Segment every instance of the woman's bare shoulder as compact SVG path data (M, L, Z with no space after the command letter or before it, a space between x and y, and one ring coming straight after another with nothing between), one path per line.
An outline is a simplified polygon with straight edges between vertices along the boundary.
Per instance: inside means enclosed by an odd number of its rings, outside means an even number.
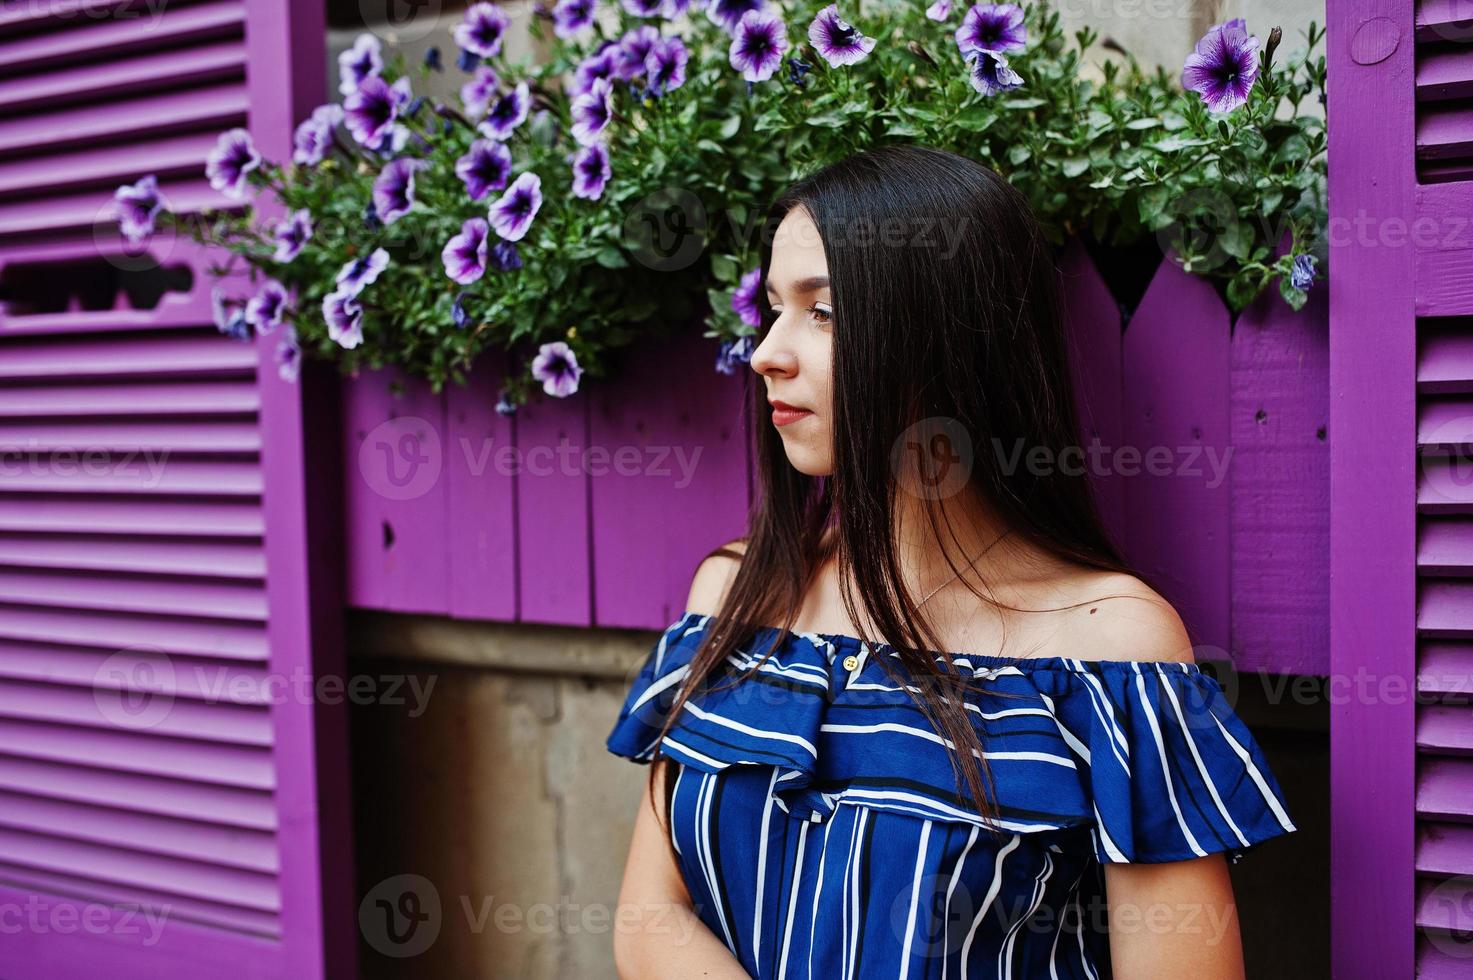
M1072 606L1060 613L1059 628L1054 634L1051 653L1081 660L1160 662L1193 662L1195 658L1192 641L1179 614L1169 602L1141 579L1128 573L1090 571L1071 577L1064 591L1073 596L1065 601Z
M731 541L709 552L700 563L694 573L686 605L687 610L703 615L714 615L720 608L746 548L745 537Z

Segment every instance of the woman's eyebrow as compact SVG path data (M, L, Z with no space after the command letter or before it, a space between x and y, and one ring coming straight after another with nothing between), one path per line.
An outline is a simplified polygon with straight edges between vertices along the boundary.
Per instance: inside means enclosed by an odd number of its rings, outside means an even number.
M792 291L798 293L811 292L830 287L830 278L825 275L817 275L795 281L792 285ZM777 292L770 278L765 283L766 291L771 292Z

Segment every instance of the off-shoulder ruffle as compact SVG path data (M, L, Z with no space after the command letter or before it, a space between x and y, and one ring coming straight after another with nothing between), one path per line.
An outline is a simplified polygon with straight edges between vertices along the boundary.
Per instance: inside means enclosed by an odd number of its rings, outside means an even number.
M715 678L707 691L688 702L662 748L674 760L708 773L743 764L776 766L774 798L794 818L822 821L843 803L1020 833L1056 833L1062 841L1088 839L1099 861L1160 862L1226 852L1232 860L1257 843L1295 829L1261 750L1230 706L1216 680L1191 663L1080 660L1056 657L1022 660L953 654L953 669L970 672L986 684L966 698L967 713L983 736L998 816L995 822L957 801L958 780L943 738L878 661L881 656L903 671L894 649L835 634L794 633L748 679ZM710 617L687 611L659 637L635 679L606 744L610 752L647 763ZM778 631L764 626L732 658L738 673L750 669ZM850 653L859 659L852 672L842 665Z

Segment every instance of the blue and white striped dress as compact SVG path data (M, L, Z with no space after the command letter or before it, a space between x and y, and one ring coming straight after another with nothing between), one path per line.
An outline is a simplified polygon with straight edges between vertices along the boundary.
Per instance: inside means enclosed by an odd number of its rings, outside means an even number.
M766 980L1092 978L1109 975L1104 915L1102 862L1165 862L1225 851L1233 861L1252 845L1295 829L1260 749L1227 702L1217 681L1194 664L952 655L955 667L986 681L986 690L968 696L966 708L984 739L998 824L957 803L958 779L942 738L878 662L884 656L903 672L895 650L837 634L792 633L750 678L711 678L715 688L689 703L662 748L673 761L672 827L681 870L698 915L752 976ZM645 763L710 617L688 611L659 638L631 688L606 745L611 752ZM731 658L737 668L751 668L779 630L763 626Z

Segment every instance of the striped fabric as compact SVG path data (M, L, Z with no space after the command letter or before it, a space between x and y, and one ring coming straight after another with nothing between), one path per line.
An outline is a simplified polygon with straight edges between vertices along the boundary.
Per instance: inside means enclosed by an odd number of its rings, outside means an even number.
M984 742L998 816L994 823L963 803L947 745L910 698L917 687L892 648L837 634L790 633L763 626L731 658L732 671L692 699L662 746L676 768L671 821L683 875L698 915L755 978L1093 978L1108 974L1101 862L1162 862L1224 852L1233 860L1262 840L1295 830L1261 751L1212 678L1193 664L952 655L954 666L984 683L965 706ZM632 686L606 743L610 752L646 763L710 617L687 610L657 641ZM901 689L884 669L883 656L912 683ZM773 640L781 641L772 656L758 660Z

